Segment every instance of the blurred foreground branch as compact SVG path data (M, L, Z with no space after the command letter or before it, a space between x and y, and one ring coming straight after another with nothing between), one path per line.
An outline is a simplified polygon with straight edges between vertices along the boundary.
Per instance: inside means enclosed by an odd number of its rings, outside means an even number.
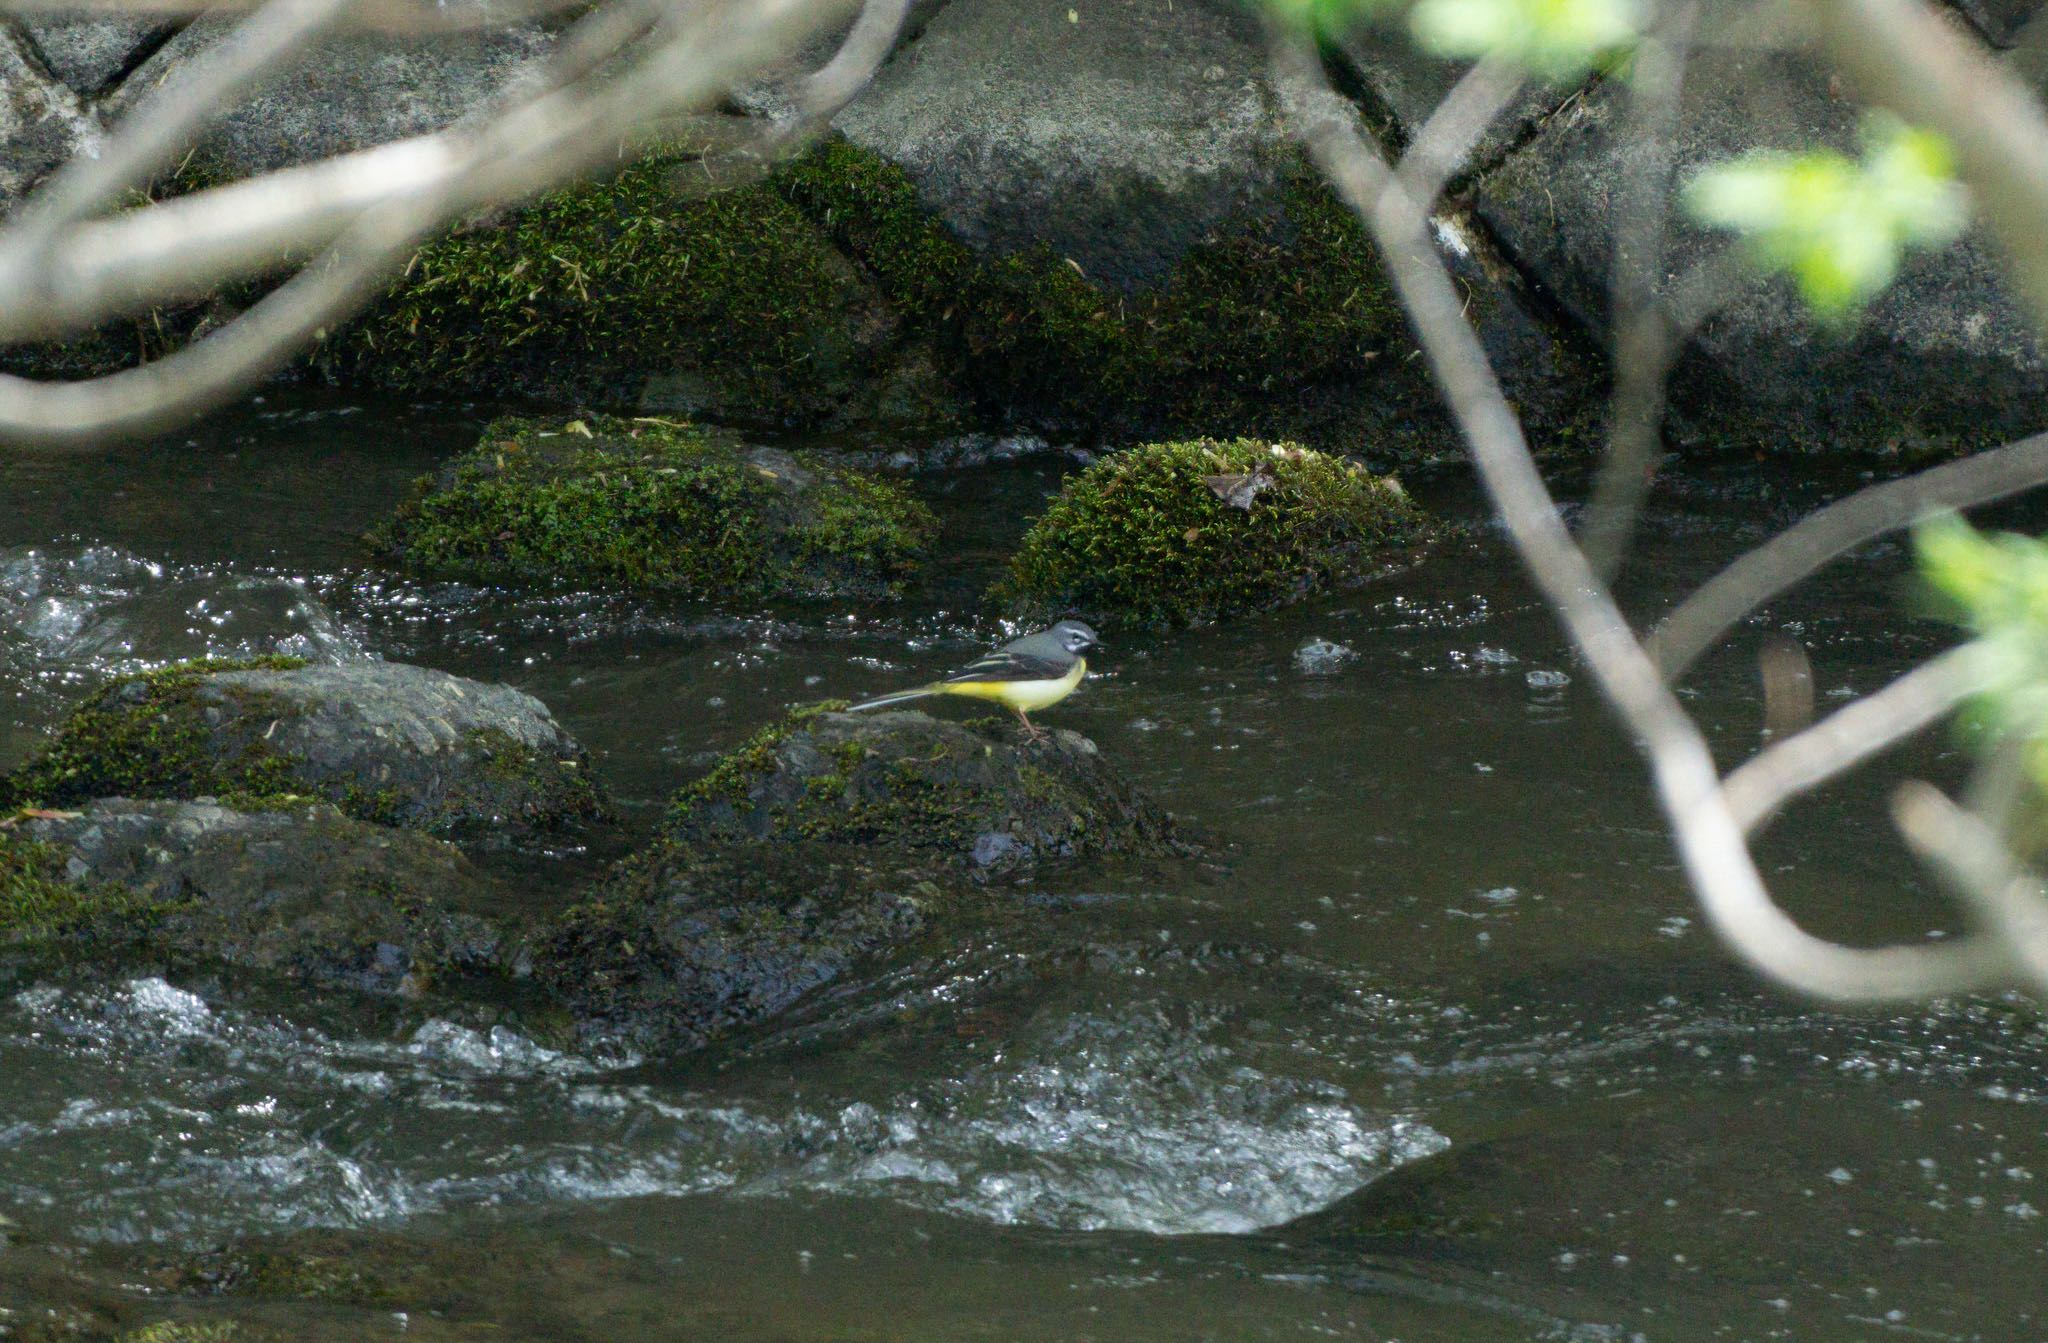
M112 434L140 433L174 423L248 388L374 296L424 239L467 214L510 203L629 158L676 135L677 119L704 110L850 7L845 0L612 0L569 29L547 67L509 92L505 103L452 128L96 219L87 216L176 157L223 102L276 70L284 58L339 23L357 0L272 0L197 68L187 70L126 116L99 159L75 161L34 193L0 235L0 291L20 296L0 310L0 341L58 336L149 304L203 295L226 283L317 252L314 260L232 321L191 345L138 368L68 384L0 375L0 437L35 444L90 446ZM834 58L799 87L795 122L762 125L751 150L764 157L789 152L856 93L892 46L909 0L870 0Z

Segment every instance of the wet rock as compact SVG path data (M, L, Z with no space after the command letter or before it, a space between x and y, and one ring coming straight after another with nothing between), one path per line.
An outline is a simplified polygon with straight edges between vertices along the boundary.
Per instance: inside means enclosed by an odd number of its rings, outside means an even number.
M1990 243L1975 233L1947 250L1910 256L1899 279L1852 329L1834 332L1811 318L1786 281L1745 281L1693 342L1671 381L1681 438L1753 445L1774 452L1954 449L2020 436L2042 427L2048 358ZM1588 331L1607 341L1615 186L1649 150L1627 125L1625 85L1605 80L1543 122L1541 132L1477 183L1474 208L1518 263ZM1732 40L1735 35L1708 31L1688 67L1673 154L1675 188L1707 164L1756 149L1854 148L1858 107L1835 92L1827 71L1802 54ZM1730 245L1729 237L1688 226L1675 202L1668 276L1681 276Z
M459 905L487 906L488 886L454 846L422 835L363 824L324 804L248 813L208 802L138 801L118 798L98 801L78 812L46 814L17 827L18 837L0 838L15 877L0 908L0 941L93 961L151 955L186 963L218 963L372 993L418 995L440 976L496 972L504 943L496 926ZM42 883L33 903L25 897L30 880Z
M441 129L465 116L486 109L509 84L530 70L553 47L553 35L541 25L522 25L459 35L440 34L416 39L355 37L327 41L291 64L278 77L213 120L190 170L203 178L236 178ZM207 53L234 29L236 18L201 17L167 42L109 95L101 109L112 126L172 74Z
M178 24L156 16L101 15L86 13L69 14L60 11L23 18L20 25L48 70L82 98L97 97L136 67L178 30Z
M543 704L522 692L400 663L301 666L289 658L252 663L189 663L116 681L71 715L46 747L9 781L14 796L57 807L114 795L157 798L318 796L364 820L419 829L467 833L499 828L538 829L603 815L606 806L581 748L557 726Z
M1252 441L1195 441L1146 445L1116 453L1070 480L1024 538L996 595L999 601L1030 617L1075 612L1108 624L1171 626L1197 624L1235 613L1277 607L1321 591L1367 579L1426 539L1433 526L1392 478L1372 476L1354 462L1291 445Z
M1348 646L1320 638L1310 638L1296 648L1293 658L1296 669L1305 675L1318 676L1333 675L1358 658L1357 652Z
M580 904L537 940L532 974L571 1014L583 1039L643 1049L688 1050L774 1016L885 952L918 936L950 898L928 871L842 845L662 845L623 866L592 899Z
M102 138L99 126L73 91L45 73L35 52L14 28L0 27L0 209L19 198L58 165L77 155L96 153Z
M1194 851L1180 824L1114 773L1087 740L1067 731L1027 744L1010 725L953 724L912 712L857 715L801 710L726 758L704 779L679 792L658 843L620 866L594 895L537 938L533 980L559 997L586 1037L658 1049L689 1049L777 1015L826 986L876 971L889 953L963 922L998 899L992 879L1034 871L1047 860L1110 856L1157 857Z
M483 578L677 592L729 601L781 597L888 597L916 567L936 526L930 512L900 486L834 467L815 457L747 446L687 425L593 417L577 422L503 421L487 428L476 449L450 463L373 536L373 545L413 569Z
M800 712L722 760L705 778L679 792L663 834L680 845L758 841L815 841L916 856L947 870L1010 870L1044 860L1094 856L1159 855L1189 850L1175 821L1107 764L1091 740L1060 729L1033 743L1006 719L959 724L912 710L858 714Z

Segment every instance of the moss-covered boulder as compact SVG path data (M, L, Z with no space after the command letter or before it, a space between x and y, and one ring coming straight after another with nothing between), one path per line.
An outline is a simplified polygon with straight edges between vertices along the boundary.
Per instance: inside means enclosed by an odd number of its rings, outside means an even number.
M322 803L247 812L207 803L107 799L75 812L47 812L20 820L0 835L0 946L14 958L60 959L115 966L141 958L184 965L225 965L360 991L417 996L440 977L498 973L506 941L495 924L479 912L494 904L491 888L453 845L423 835L363 824Z
M286 658L247 662L202 661L114 681L71 715L44 749L7 781L7 791L17 800L64 808L100 797L270 799L303 795L327 799L361 820L440 832L542 829L605 815L606 804L581 747L560 728L540 702L516 690L393 662L311 667Z
M1029 743L1008 723L947 724L917 713L852 714L800 710L723 759L710 773L678 794L663 833L649 849L619 865L591 896L537 936L533 978L561 1001L587 1037L658 1049L690 1049L775 1016L825 986L874 970L888 954L962 927L1002 897L993 878L1028 871L1045 860L1109 856L1160 857L1194 852L1179 823L1115 774L1086 739L1066 731Z
M1100 856L1154 856L1189 851L1175 820L1108 766L1091 740L1061 729L1033 742L1004 718L958 724L913 711L860 714L799 711L723 759L710 773L677 794L664 831L668 842L685 845L747 841L817 841L914 855L953 869L1001 872L1046 859Z
M835 467L808 455L756 447L676 422L592 417L570 422L504 420L487 428L477 447L421 482L416 494L371 539L380 551L412 569L492 580L605 586L740 601L793 597L886 597L894 594L921 560L937 526L930 511L901 486Z
M1354 462L1289 444L1204 440L1143 445L1112 455L1071 479L1025 536L996 595L999 601L1031 616L1075 611L1106 624L1177 626L1207 622L1226 615L1278 607L1324 590L1355 584L1382 572L1430 535L1431 522L1392 478L1373 476Z

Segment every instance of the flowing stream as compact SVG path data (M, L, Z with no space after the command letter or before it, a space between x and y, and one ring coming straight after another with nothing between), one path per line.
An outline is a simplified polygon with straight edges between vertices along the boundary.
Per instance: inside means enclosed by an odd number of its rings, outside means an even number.
M1173 880L1110 872L1021 890L1030 917L811 1004L726 1050L681 1062L579 1057L504 1031L145 979L51 981L0 1001L0 1339L74 1312L127 1329L161 1318L238 1322L238 1337L600 1339L1868 1338L2038 1339L2048 1334L2048 1036L2029 1003L1988 998L1892 1013L1827 1013L1759 985L1703 929L1632 754L1459 473L1407 482L1462 529L1414 569L1329 601L1169 637L1114 637L1085 691L1050 713L1228 846L1223 870ZM261 401L141 452L0 463L0 768L17 763L67 707L111 674L207 653L403 659L531 690L591 749L634 825L648 825L668 793L794 701L872 693L941 669L997 636L975 596L1064 468L1058 456L913 478L944 516L951 564L901 607L731 611L581 592L511 595L381 571L356 539L424 471L469 440L484 413L295 397ZM1809 928L1862 942L1952 933L1959 916L1908 861L1884 822L1885 779L1910 773L1953 784L1965 762L1949 736L1937 733L1782 820L1759 849L1767 877ZM1874 688L1954 637L1917 612L1903 549L1877 544L1838 564L1702 665L1686 694L1728 762L1756 746L1762 713L1753 656L1765 630L1791 631L1812 653L1820 709ZM1715 467L1662 489L1623 595L1644 616L1853 478ZM168 1266L219 1263L269 1243L398 1287L290 1299L196 1292ZM572 853L528 873L535 899L568 898L591 864Z

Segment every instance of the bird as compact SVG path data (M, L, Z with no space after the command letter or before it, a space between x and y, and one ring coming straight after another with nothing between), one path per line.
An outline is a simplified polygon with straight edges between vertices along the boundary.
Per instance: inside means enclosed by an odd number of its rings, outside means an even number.
M849 706L847 712L864 712L934 695L953 695L993 701L1015 712L1022 724L1027 740L1040 741L1046 734L1029 720L1028 712L1050 707L1070 695L1086 674L1085 650L1100 645L1100 638L1090 626L1078 620L1063 620L1047 629L1011 641L973 661L943 679Z

